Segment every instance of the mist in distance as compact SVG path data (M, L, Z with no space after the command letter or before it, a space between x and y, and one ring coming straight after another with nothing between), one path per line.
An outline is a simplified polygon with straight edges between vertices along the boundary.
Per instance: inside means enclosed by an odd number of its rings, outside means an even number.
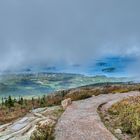
M140 2L139 0L105 0L70 0L72 1L64 0L40 0L42 1L34 0L1 0L0 3L0 72L9 71L15 71L30 67L47 67L48 71L50 70L59 69L59 66L67 72L76 72L77 73L81 71L84 73L92 71L98 64L98 60L105 60L110 57L112 58L116 57L121 59L122 63L117 61L116 63L117 67L123 67L124 75L139 75L140 65L140 20L139 16L140 10L139 6ZM74 67L79 70L74 71ZM128 61L125 63L125 58ZM107 71L103 68L102 70Z

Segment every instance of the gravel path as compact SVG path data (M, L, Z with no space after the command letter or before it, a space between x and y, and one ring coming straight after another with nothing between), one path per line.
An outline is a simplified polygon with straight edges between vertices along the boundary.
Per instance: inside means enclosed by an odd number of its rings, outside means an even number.
M117 140L106 128L101 121L97 111L98 106L104 103L111 102L115 102L123 99L124 98L131 96L135 96L140 95L140 93L138 92L128 92L130 93L116 94L110 94L95 96L91 98L84 100L73 102L71 106L69 106L59 120L56 126L55 132L56 140Z

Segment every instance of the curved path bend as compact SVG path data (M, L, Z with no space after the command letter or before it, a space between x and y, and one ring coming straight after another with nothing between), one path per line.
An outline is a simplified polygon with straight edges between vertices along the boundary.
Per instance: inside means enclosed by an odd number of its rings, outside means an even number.
M55 133L55 140L117 140L106 128L101 121L101 120L97 112L97 108L100 107L98 106L104 103L108 103L108 107L110 105L111 107L112 103L114 103L130 96L139 96L140 94L140 92L128 92L130 93L126 93L120 94L121 93L115 94L108 94L96 96L94 96L90 98L85 100L77 101L73 102L71 106L69 106L59 120L56 126Z

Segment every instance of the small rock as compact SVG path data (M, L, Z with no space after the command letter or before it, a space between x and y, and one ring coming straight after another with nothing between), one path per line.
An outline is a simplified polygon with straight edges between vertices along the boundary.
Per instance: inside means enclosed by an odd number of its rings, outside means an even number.
M55 121L51 119L47 118L49 119L43 120L45 121L40 121L38 124L39 127L42 128L48 126L53 126L55 123Z
M72 102L71 98L70 98L63 100L61 103L62 107L64 108L62 109L66 109L68 106L72 104Z
M122 134L122 131L119 129L115 129L114 133L115 132L117 134Z

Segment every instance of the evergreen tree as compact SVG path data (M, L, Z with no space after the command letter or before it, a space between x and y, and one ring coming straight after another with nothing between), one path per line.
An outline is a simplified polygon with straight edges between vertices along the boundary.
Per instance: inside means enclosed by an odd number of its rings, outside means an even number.
M21 96L19 103L21 105L23 105L24 101L22 97Z
M4 104L4 98L2 96L2 107Z
M17 103L17 101L15 97L13 101L15 103Z
M8 98L8 106L9 108L14 107L14 103L10 95Z
M25 98L24 103L26 107L27 105L27 100Z
M4 103L6 107L8 106L8 102L7 98L5 98L5 102Z
M32 96L32 105L34 109L34 98Z

